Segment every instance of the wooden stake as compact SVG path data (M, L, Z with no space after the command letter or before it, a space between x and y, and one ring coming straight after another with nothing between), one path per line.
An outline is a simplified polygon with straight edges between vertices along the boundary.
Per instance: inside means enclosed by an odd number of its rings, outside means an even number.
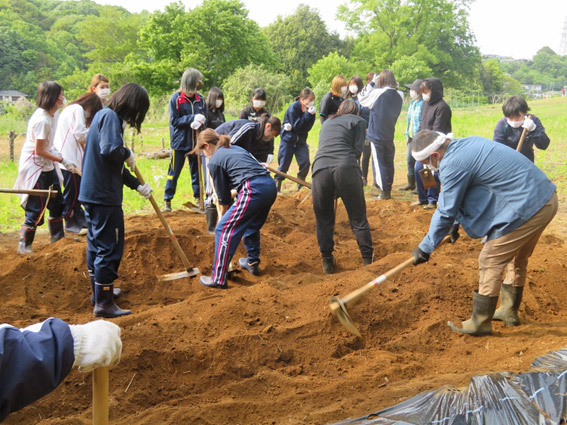
M109 425L109 366L94 369L92 379L93 385L93 425Z

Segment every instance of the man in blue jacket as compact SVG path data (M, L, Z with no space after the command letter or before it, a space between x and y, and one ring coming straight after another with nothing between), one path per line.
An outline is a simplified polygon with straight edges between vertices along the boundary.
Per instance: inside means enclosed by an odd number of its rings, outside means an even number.
M77 366L80 372L88 372L103 366L114 366L120 359L122 347L119 327L111 322L99 320L82 325L69 325L58 318L51 318L22 330L6 324L0 324L0 423L10 414L30 404L54 390L65 378L73 367Z
M163 210L167 212L171 211L171 202L176 192L177 181L184 165L186 156L196 145L197 132L207 127L207 108L204 97L197 91L203 88L202 75L198 70L190 68L185 71L182 77L179 91L173 94L169 103L169 110L170 118L169 122L171 154L164 195L165 206ZM195 155L188 155L191 176L193 193L195 200L200 200L200 193L198 159Z
M543 231L556 214L558 204L555 185L547 178L545 174L524 156L498 143L476 136L452 140L441 133L422 129L412 141L412 154L416 160L438 171L443 190L440 195L438 207L432 218L429 231L417 248L413 252L415 265L428 261L430 254L449 232L453 243L458 237L458 222L471 238L486 237L486 242L479 256L479 289L473 293L473 310L471 319L462 322L462 329L448 322L454 331L478 336L492 334L491 320L501 320L511 327L519 324L518 309L521 302L527 271L527 263ZM501 307L495 312L499 293L501 297ZM506 277L503 284L501 278L506 268Z

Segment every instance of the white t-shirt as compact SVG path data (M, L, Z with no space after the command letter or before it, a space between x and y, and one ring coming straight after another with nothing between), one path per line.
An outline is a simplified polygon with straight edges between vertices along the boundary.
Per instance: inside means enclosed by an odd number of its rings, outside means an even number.
M84 110L79 104L73 104L68 106L61 112L57 121L57 127L55 132L54 143L55 148L60 152L62 157L69 161L73 162L79 170L82 170L82 163L84 151L81 142L85 141L88 130L86 126ZM61 165L62 169L65 166Z

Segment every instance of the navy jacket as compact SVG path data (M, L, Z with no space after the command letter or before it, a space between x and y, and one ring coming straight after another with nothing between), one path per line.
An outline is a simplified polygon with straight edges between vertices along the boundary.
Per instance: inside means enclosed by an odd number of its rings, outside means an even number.
M431 96L429 101L424 101L421 113L421 122L419 130L427 130L438 131L447 134L451 133L452 129L451 121L452 115L451 107L443 100L443 86L440 79L436 78L427 78L431 83Z
M224 205L231 205L233 201L230 191L235 188L238 192L244 182L254 177L261 176L269 176L268 171L262 166L258 162L251 154L244 149L238 146L231 146L230 148L218 147L208 162L208 167L214 183L216 192L220 203Z
M84 155L79 200L80 202L112 206L121 206L123 198L123 183L134 190L141 183L125 167L124 161L130 156L130 150L124 146L122 120L114 111L109 108L105 108L94 115L87 137Z
M170 118L169 122L170 136L170 142L171 148L175 150L186 151L191 151L195 142L196 144L196 131L190 127L196 114L201 114L207 117L207 108L205 100L201 94L197 93L192 97L187 99L181 96L181 92L176 92L171 97L169 103L169 110ZM206 128L207 124L206 122L202 128Z
M307 110L303 113L299 99L290 105L286 111L283 122L282 129L280 135L282 142L290 143L295 145L306 144L308 133L313 127L315 120L315 114L311 114ZM288 132L284 130L285 123L291 124L292 130Z
M371 109L370 114L367 137L372 142L377 143L386 142L393 143L396 123L401 111L403 99L399 92L394 89L386 89L377 99L374 103Z
M329 92L322 97L320 104L320 116L321 124L326 120L332 115L336 114L338 110L340 105L344 99L340 96L336 96L330 92Z
M44 322L37 331L16 328L5 324L0 325L0 422L4 420L9 414L20 409L44 396L56 388L64 379L70 371L74 362L74 353L73 338L68 325L60 319L50 318Z
M534 162L534 144L538 149L545 150L549 146L550 140L545 131L545 129L538 117L534 115L529 115L537 127L532 132L528 132L521 148L521 153L533 162ZM523 130L523 128L514 128L509 125L506 118L502 118L496 125L494 132L493 140L504 144L516 150Z
M266 141L261 140L260 133L260 123L244 119L239 119L226 122L215 129L216 132L221 135L227 135L231 137L231 144L242 147L253 155L259 162L266 162L268 154L273 155L274 149L274 140Z

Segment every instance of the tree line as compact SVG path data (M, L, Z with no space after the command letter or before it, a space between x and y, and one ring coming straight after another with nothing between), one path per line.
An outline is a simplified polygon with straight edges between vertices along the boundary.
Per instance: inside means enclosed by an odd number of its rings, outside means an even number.
M152 96L164 96L176 90L182 72L189 67L198 68L204 75L205 90L213 86L222 87L228 105L239 107L247 103L251 89L261 85L269 94L268 109L279 112L305 85L313 88L319 98L328 91L331 79L336 74L365 76L369 71L392 70L402 85L419 78L437 76L451 89L481 93L490 101L490 94L497 92L516 94L523 92L521 84L540 84L557 89L567 84L567 58L559 56L548 48L542 49L530 62L518 64L495 60L483 61L468 23L468 9L473 0L352 0L339 8L338 15L351 35L343 39L328 30L318 11L301 4L291 16L279 17L271 24L262 28L248 16L248 10L240 0L204 0L201 5L188 10L181 2L171 2L163 11L132 13L120 7L99 5L90 0L69 1L53 0L0 0L0 90L20 90L32 96L41 80L55 80L64 86L68 97L74 98L85 91L92 75L102 73L109 77L114 89L127 82L135 82L146 87Z

